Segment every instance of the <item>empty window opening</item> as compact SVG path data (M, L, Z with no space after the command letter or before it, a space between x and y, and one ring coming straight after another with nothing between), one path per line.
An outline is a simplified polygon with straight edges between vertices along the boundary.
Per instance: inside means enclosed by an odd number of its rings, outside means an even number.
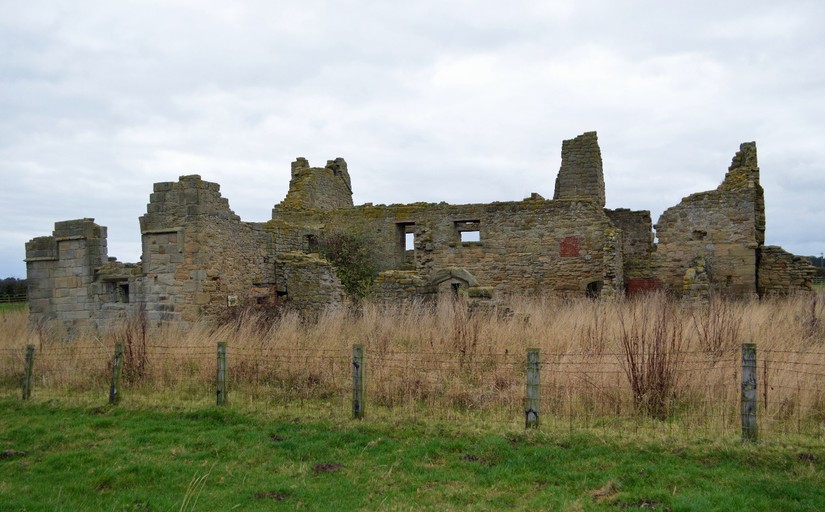
M129 283L117 283L115 291L116 291L116 302L121 303L129 303Z
M319 249L318 237L312 234L308 234L304 236L304 241L303 245L304 253L310 254L311 253L318 253Z
M413 265L415 260L415 224L411 222L402 222L397 224L399 260L403 268L404 266Z
M455 229L458 234L459 241L463 244L469 244L478 243L481 241L480 236L480 220L468 220L466 221L459 221L455 222Z
M462 243L476 242L480 242L480 231L476 230L474 231L461 231L460 234Z

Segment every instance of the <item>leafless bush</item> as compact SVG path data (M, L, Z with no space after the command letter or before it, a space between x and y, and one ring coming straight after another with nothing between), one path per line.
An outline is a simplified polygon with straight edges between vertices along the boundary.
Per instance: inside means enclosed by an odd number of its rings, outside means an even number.
M116 327L115 336L116 341L123 344L124 357L123 378L130 382L137 382L145 378L147 374L147 325L144 305L140 304L136 311L130 314Z
M619 316L621 347L624 358L622 365L632 390L634 406L642 412L656 418L663 419L667 417L670 402L677 388L680 366L684 356L683 350L684 346L681 316L677 314L675 304L662 293L649 295L649 300L633 300L625 307L619 307Z

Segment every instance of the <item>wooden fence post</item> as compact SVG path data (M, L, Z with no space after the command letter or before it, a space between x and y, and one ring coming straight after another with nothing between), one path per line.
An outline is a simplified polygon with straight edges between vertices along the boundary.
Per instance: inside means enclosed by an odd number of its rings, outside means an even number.
M353 366L353 419L362 419L364 415L364 390L365 386L364 379L364 349L363 345L357 344L353 346L353 358L352 362Z
M227 364L227 342L218 342L217 347L217 374L216 378L217 384L217 405L220 406L226 405L228 402L227 375L228 371Z
M533 428L538 427L539 423L540 397L540 354L539 349L532 348L527 350L527 371L526 390L525 413L525 428Z
M30 398L32 389L32 378L35 346L30 344L26 348L24 372L22 387L22 399L26 400Z
M741 393L741 405L742 439L744 441L757 442L757 391L756 368L756 345L752 343L746 343L742 345L742 370Z
M109 398L109 403L114 405L120 402L120 387L121 375L123 360L123 344L118 342L115 346L115 350L113 364L113 370Z

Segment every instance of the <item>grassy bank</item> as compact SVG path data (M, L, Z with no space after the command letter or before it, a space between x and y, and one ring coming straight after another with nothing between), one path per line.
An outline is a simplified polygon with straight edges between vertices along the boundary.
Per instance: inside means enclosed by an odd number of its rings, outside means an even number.
M245 510L280 509L337 510L479 510L526 509L578 511L595 510L825 510L825 450L822 443L748 446L735 441L683 442L673 438L629 443L609 435L573 434L451 425L437 422L314 420L276 412L253 412L234 409L116 408L62 403L58 400L29 403L0 398L0 501L2 510Z
M19 311L23 311L27 309L29 303L23 302L13 302L9 303L5 302L0 302L0 315L6 312Z

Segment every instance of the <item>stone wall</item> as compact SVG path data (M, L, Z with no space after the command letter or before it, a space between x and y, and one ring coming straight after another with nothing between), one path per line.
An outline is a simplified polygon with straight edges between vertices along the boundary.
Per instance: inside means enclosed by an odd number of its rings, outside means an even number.
M228 200L220 196L218 184L204 181L197 175L181 176L179 181L156 184L145 214L140 220L143 243L143 275L141 283L141 300L146 303L146 313L150 321L194 322L203 316L218 315L224 308L236 305L243 298L250 298L252 288L256 299L268 293L274 296L275 290L271 235L263 231L261 224L244 223L229 207Z
M655 226L658 239L656 261L659 277L667 288L678 294L688 291L693 285L686 273L690 269L695 269L700 258L702 270L707 276L710 289L738 296L752 296L756 294L756 271L758 250L764 241L765 220L763 191L759 181L759 171L756 158L756 146L752 143L744 143L734 158L724 181L716 190L694 194L683 199L680 204L665 211Z
M610 261L619 260L619 270L613 269L606 283L605 258L605 235L614 228L602 209L591 201L529 201L468 205L428 204L396 205L368 205L327 212L277 210L277 219L267 226L276 236L287 238L275 244L288 246L301 232L305 236L321 238L329 231L364 233L364 238L375 258L379 271L402 269L407 266L425 278L444 268L456 267L465 269L482 284L504 294L585 293L589 284L596 283L611 290L621 290L621 250L611 252ZM407 231L414 234L414 250L411 255L404 249L404 238ZM462 241L462 233L466 230L478 233L478 241Z
M408 302L417 299L425 300L425 296L433 292L427 289L427 280L418 275L415 271L407 270L388 270L379 273L374 283L372 295L372 299L380 303L396 303Z
M106 256L106 229L89 218L56 223L52 236L34 238L26 244L31 320L35 323L55 318L71 328L85 324L106 328L131 313L143 311L151 325L174 323L185 326L200 320L216 320L233 307L285 304L314 314L347 301L339 273L344 272L319 255L324 243L339 234L350 238L373 259L378 275L373 288L373 299L384 302L460 297L476 304L498 304L515 295L609 296L666 288L679 295L701 298L718 291L741 297L809 289L813 268L805 261L774 247L764 247L764 201L754 143L743 144L733 159L723 182L716 190L694 194L663 213L655 227L660 241L655 245L649 211L606 210L601 156L595 131L563 142L561 164L552 201L535 192L526 200L462 205L420 203L353 206L351 184L346 162L339 158L315 169L302 157L292 164L289 192L266 223L242 222L220 193L220 186L193 175L155 185L145 214L141 217L142 255L140 264L125 264Z
M275 264L275 276L279 295L283 297L286 305L299 310L316 314L320 313L329 307L334 307L343 303L345 298L344 288L330 263L316 254L306 254L298 252L289 252L278 255Z
M346 163L343 158L328 161L324 168L312 168L304 157L299 157L292 165L289 191L286 197L279 207L283 209L296 208L306 208L324 210L333 210L353 206L351 182Z
M70 328L76 326L87 324L98 307L92 288L97 268L107 262L106 228L94 223L93 218L56 222L52 236L35 238L26 244L26 255L30 317L34 321L58 318Z
M773 246L765 246L760 249L758 273L758 284L760 296L783 295L799 292L812 292L812 284L816 269L807 258L796 256L785 251L781 247Z
M622 235L623 274L626 281L632 279L645 279L657 274L654 262L655 247L651 216L649 211L632 211L628 209L604 210L612 224L621 231Z

